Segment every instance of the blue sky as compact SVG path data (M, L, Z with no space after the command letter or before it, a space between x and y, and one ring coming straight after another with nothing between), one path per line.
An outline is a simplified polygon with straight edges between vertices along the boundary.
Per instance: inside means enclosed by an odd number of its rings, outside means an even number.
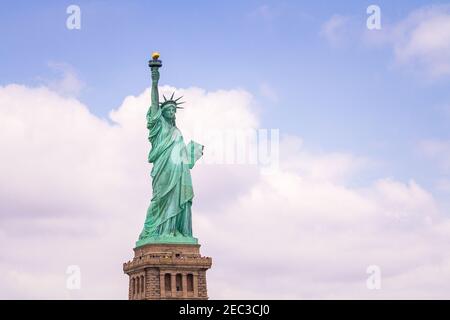
M62 63L70 65L85 85L78 97L95 114L106 117L110 110L119 106L126 95L141 93L149 84L149 72L146 63L152 50L160 50L164 64L161 83L181 87L197 86L209 90L243 88L253 94L261 110L262 128L280 128L281 133L300 135L308 147L320 151L348 151L383 161L383 166L376 169L373 175L383 174L401 179L414 178L430 187L440 171L415 151L417 142L422 139L449 139L449 117L443 110L450 102L449 77L425 82L421 73L413 73L406 68L396 67L392 46L366 46L356 35L365 31L366 9L371 1L104 1L77 1L82 13L82 30L68 30L65 25L68 1L10 1L3 2L0 17L2 48L0 52L0 84L16 83L35 85L56 76L49 63ZM407 17L411 11L430 4L429 1L376 1L382 11L382 26L392 25ZM336 47L320 36L321 26L336 13L351 18L350 31L344 35L344 44ZM273 97L262 94L261 86L271 89Z

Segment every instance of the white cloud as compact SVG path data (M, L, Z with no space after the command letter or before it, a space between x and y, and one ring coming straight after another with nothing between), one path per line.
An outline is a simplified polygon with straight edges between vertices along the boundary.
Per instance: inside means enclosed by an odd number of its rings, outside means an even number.
M430 6L413 11L408 17L397 25L393 31L393 41L396 59L403 64L412 64L424 69L427 73L433 77L437 77L450 75L450 5L441 6Z
M349 34L349 24L351 20L351 17L335 14L329 18L330 19L323 23L319 34L323 37L333 46L339 46L347 42Z
M368 159L344 153L312 153L304 148L299 137L284 136L280 148L280 169L270 175L261 175L257 167L249 165L200 165L192 170L196 196L194 204L194 232L202 244L202 252L213 257L215 266L208 273L210 298L448 298L450 294L449 282L440 280L450 278L448 246L450 242L450 224L429 192L412 180L407 183L382 178L362 188L349 187L352 178L371 163ZM0 142L2 153L0 168L0 242L3 246L0 261L0 298L127 298L127 280L121 269L122 263L131 258L133 245L140 230L151 194L150 167L145 161L149 147L145 125L145 115L149 99L149 91L125 99L120 108L110 113L112 123L94 116L80 101L59 95L48 89L12 85L0 88ZM259 124L250 93L238 90L207 92L198 88L176 90L188 102L178 114L177 122L188 141L190 137L206 145L206 158L209 145L202 134L196 134L196 129L258 128ZM377 264L382 268L383 289L376 292L366 289L366 266ZM64 285L67 265L80 265L82 278L82 290L68 292ZM167 94L176 88L165 86L161 90Z
M41 78L40 80L51 90L56 92L61 95L71 97L78 97L85 86L84 82L80 79L77 71L70 64L59 62L49 62L48 66L55 76L52 78Z
M294 172L302 176L317 180L339 182L344 182L354 177L354 175L371 164L371 160L361 157L357 157L347 153L330 152L324 153L311 153L304 149L302 139L298 137L290 135L283 135L281 146L282 160L282 167L287 170Z
M416 72L422 76L424 75L430 80L436 79L450 75L450 5L431 5L414 10L405 18L395 23L390 24L383 22L382 29L378 31L365 30L364 35L364 40L371 45L390 45L393 49L396 64L403 67Z
M445 297L445 285L436 282L432 273L420 281L429 282L440 289L438 294L432 286L417 291L417 282L412 281L407 285L402 283L400 287L396 278L435 259L437 266L441 258L448 257L445 248L449 238L439 239L433 226L437 214L431 195L414 183L407 184L386 180L378 181L367 190L356 190L324 181L313 181L287 172L283 172L263 180L227 210L223 210L214 223L209 226L207 236L208 246L219 247L218 252L228 253L215 256L215 269L220 286L212 286L211 290L215 297L227 298L226 291L222 292L223 287L233 292L235 298L342 298L401 297L405 298L439 296ZM380 265L384 279L389 284L378 294L365 289L365 268L372 264ZM240 274L246 276L230 278L232 274ZM230 266L227 261L231 262L236 266Z

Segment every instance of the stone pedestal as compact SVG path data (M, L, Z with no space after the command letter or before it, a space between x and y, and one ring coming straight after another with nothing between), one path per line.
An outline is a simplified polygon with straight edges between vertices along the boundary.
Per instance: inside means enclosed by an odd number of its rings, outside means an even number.
M199 249L201 245L195 244L148 244L134 249L135 256L131 261L124 263L123 268L124 272L129 276L129 300L185 299L208 299L206 277L206 271L212 266L212 259L209 257L201 257Z

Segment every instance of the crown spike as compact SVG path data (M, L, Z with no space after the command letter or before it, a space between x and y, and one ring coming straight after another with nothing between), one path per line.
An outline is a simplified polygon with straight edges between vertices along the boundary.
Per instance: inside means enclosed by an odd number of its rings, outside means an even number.
M167 99L163 93L164 102L165 101L167 101Z
M184 96L180 96L180 97L174 100L176 102Z
M172 100L174 96L175 92L173 92L171 97L170 100Z

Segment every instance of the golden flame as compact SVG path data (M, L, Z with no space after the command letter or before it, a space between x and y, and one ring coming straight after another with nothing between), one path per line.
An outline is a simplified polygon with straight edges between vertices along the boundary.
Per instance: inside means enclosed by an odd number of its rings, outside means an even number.
M153 52L152 55L152 59L157 60L160 56L159 52Z

